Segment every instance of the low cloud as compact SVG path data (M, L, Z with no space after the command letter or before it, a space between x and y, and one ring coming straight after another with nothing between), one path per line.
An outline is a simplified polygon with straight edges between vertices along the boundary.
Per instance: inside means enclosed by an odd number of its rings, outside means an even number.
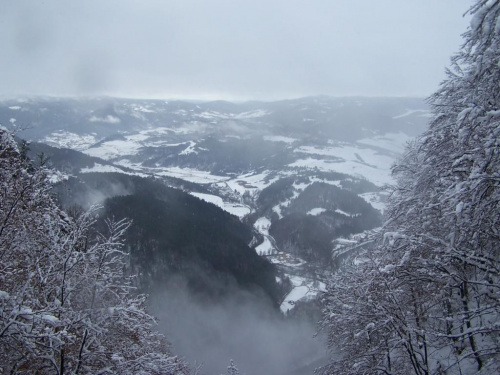
M246 375L259 374L288 375L311 374L315 368L322 365L326 355L326 345L324 337L314 337L317 326L310 322L284 319L260 296L244 291L235 291L229 298L216 302L203 301L190 293L176 282L174 286L152 294L151 299L153 312L159 319L160 329L172 343L177 354L184 357L191 363L202 363L202 374L225 374L230 358L234 360L241 373Z

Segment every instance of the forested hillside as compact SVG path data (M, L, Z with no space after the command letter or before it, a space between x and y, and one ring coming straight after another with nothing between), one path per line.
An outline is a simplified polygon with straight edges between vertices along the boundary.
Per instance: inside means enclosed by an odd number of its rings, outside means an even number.
M100 199L104 207L100 217L130 218L132 222L130 229L124 235L125 247L130 254L132 273L138 275L138 285L144 291L151 291L156 288L162 289L172 280L181 277L187 282L191 290L206 298L231 293L235 287L259 290L264 293L276 304L281 297L280 289L276 283L274 266L248 246L252 241L254 235L250 227L245 225L236 217L211 204L197 198L181 190L168 187L159 180L116 173L87 173L60 183L55 187L62 206L71 209L77 204Z
M324 374L496 374L500 371L500 251L500 98L498 86L500 81L500 2L480 0L471 8L472 22L464 37L463 47L453 58L447 79L429 100L433 113L428 131L408 147L405 154L392 171L398 181L391 194L387 217L378 246L358 256L355 263L333 276L325 297L324 326L328 329L333 356L331 364L323 369Z
M57 206L52 196L47 169L34 165L20 153L14 140L4 128L0 128L0 175L2 187L0 193L0 372L8 374L121 373L156 374L188 374L189 370L183 361L172 355L165 337L155 331L155 319L147 313L145 296L135 293L127 270L129 257L123 250L123 234L129 226L128 220L106 221L103 232L96 232L93 227L96 211L88 211L71 218Z

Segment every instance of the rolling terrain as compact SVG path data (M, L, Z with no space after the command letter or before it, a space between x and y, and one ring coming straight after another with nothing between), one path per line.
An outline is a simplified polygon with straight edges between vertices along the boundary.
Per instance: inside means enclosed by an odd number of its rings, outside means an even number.
M336 254L366 241L371 231L380 226L384 202L383 185L392 183L390 167L403 150L405 144L425 128L429 113L422 99L394 98L346 98L313 97L269 103L194 102L105 98L73 99L38 98L17 99L0 103L0 123L30 142L31 155L44 154L57 171L51 178L63 186L73 184L72 180L91 180L90 176L119 174L155 180L216 206L239 219L250 230L246 245L278 267L277 281L282 291L280 299L281 310L286 314L299 301L307 301L324 288L321 275L321 267L333 265L332 250ZM72 202L84 206L131 194L127 189L107 183L106 189L98 188L79 196L72 194ZM128 205L152 204L135 200ZM200 206L198 216L203 217L206 208Z

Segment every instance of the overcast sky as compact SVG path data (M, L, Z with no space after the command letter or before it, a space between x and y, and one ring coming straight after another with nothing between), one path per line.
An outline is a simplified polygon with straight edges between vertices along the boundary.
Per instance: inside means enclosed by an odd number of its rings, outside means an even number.
M471 4L470 0L152 0L0 0L0 95L108 95L134 97L225 99L233 100L256 99L268 100L322 94L338 96L429 96L444 78L444 69L448 64L450 55L458 50L470 17L462 17Z

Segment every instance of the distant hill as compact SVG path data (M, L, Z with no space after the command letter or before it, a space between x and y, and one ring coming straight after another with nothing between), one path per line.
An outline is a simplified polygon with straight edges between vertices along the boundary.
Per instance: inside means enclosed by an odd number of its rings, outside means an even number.
M29 156L42 153L49 158L48 164L59 170L51 179L60 182L59 194L63 202L87 206L94 201L105 202L107 213L132 217L138 225L131 240L140 248L149 249L145 258L157 260L154 264L144 263L143 287L151 280L166 276L154 268L160 264L173 273L191 275L187 283L195 289L206 283L199 280L226 280L222 284L262 288L276 301L279 294L290 292L280 305L285 314L299 300L314 298L321 290L321 269L315 274L312 269L338 265L337 258L360 243L370 243L370 237L380 224L386 198L383 186L394 183L390 168L400 156L406 144L426 128L429 114L425 101L419 98L337 98L318 96L271 102L232 103L225 101L201 102L108 98L59 99L55 98L26 98L0 102L0 123L18 131L18 136L31 140ZM259 281L256 269L272 269L252 258L257 254L276 265L279 284L275 283L273 271L263 271L265 276ZM230 245L222 242L222 233L208 217L208 212L218 220L220 228L227 228ZM148 223L145 207L168 224ZM178 189L180 193L159 193L158 184ZM197 206L189 193L205 201L202 206ZM185 267L187 253L197 261ZM221 255L211 259L208 249L213 249ZM244 223L246 230L240 229L231 222ZM212 276L201 278L200 268ZM208 206L221 209L227 213L211 211ZM173 204L174 195L184 206ZM144 233L157 239L150 243Z
M199 123L204 127L203 134L243 135L264 134L297 137L313 137L317 139L327 137L339 140L353 141L371 135L374 129L380 133L397 132L401 131L414 136L422 132L427 123L428 109L426 103L420 98L374 98L358 97L338 98L322 96L270 102L259 102L233 103L224 101L204 102L196 102L109 98L85 98L79 99L57 98L29 98L8 100L0 102L0 124L25 129L19 134L24 138L63 144L72 148L76 146L69 138L64 139L64 134L70 133L87 138L87 144L95 143L115 133L132 132L158 127L185 128L187 124Z

